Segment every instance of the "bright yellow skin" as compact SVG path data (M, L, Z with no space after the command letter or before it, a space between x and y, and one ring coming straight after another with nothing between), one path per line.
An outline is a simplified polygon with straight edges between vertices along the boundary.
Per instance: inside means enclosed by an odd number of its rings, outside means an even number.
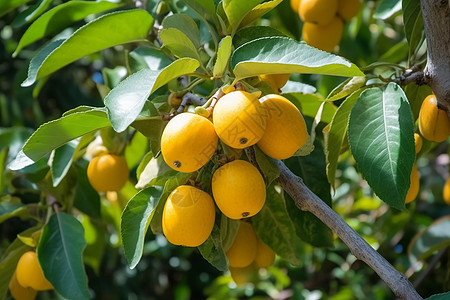
M304 22L308 22L316 24L320 26L324 26L330 24L337 12L338 8L338 0L301 0L299 7L299 13L300 17Z
M290 74L265 74L263 75L259 75L259 78L263 81L264 81L271 87L273 91L279 93L281 88L286 84L289 79Z
M290 0L290 5L292 9L295 13L298 13L299 9L299 7L301 0Z
M450 177L446 182L443 189L443 198L445 202L449 205L450 205Z
M250 282L256 271L256 270L252 263L248 266L243 268L239 268L229 267L230 274L233 280L236 284L236 285L240 286Z
M238 231L231 247L227 250L226 255L229 261L229 266L235 268L243 268L248 266L252 264L256 256L257 246L257 237L255 232L251 224L246 222L240 222L240 225Z
M19 300L34 300L36 296L37 292L31 288L26 288L20 285L17 280L16 272L15 272L9 283L9 288L10 292L14 299Z
M341 39L343 30L343 23L341 19L336 15L329 24L322 26L309 22L305 22L303 26L302 32L302 36L305 42L309 45L324 51L331 52L339 43Z
M419 114L419 129L422 136L428 140L435 142L441 142L447 139L450 132L450 121L446 112L442 110L437 107L436 97L434 95L430 95L425 98L422 104Z
M233 148L242 149L255 144L259 141L265 132L266 124L266 115L256 95L242 91L233 91L222 97L217 103L213 112L213 120L215 129L219 137L224 143Z
M192 247L197 247L205 242L213 229L215 217L215 209L214 202L210 195L203 191L192 186L182 185L174 190L169 196L165 204L163 212L162 223L163 232L168 241L175 245L180 245Z
M410 187L406 196L405 204L407 204L411 202L417 197L419 190L419 186L420 186L418 169L416 164L414 164L413 167L410 179L411 181L411 183Z
M239 219L253 216L259 212L264 205L266 196L266 191L264 179L256 168L249 162L241 160L235 160L224 165L215 171L212 180L212 190L214 199L217 205L223 214L232 219Z
M45 277L42 270L37 257L36 253L33 251L28 251L22 255L17 264L16 271L17 280L20 285L25 288L31 288L37 291L50 290L54 288L49 281Z
M337 12L340 17L347 21L356 16L360 10L361 4L360 0L339 0L338 3L338 7Z
M119 191L123 187L127 181L129 177L129 170L126 162L123 157L112 154L105 154L93 158L89 164L87 171L87 174L89 181L93 188L99 192L115 191Z
M274 263L275 258L275 254L273 250L271 249L259 239L257 241L257 250L255 258L255 265L259 268L266 268L270 266Z
M266 111L268 116L266 130L262 138L257 144L262 151L269 156L276 159L286 159L292 156L296 151L302 147L306 140L307 136L307 129L305 121L302 115L295 105L291 103L288 99L279 95L271 94L259 99Z
M218 142L218 137L215 131L214 126L208 119L199 115L191 113L182 113L170 120L163 132L161 140L161 152L166 163L175 170L187 173L193 172L199 169L208 162L216 150Z
M419 153L423 145L423 140L421 136L417 133L414 134L415 144L415 148L416 154Z

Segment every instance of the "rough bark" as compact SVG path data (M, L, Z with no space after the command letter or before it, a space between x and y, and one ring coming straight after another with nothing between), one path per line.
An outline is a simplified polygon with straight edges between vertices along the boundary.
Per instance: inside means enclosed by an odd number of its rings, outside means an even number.
M421 0L421 7L424 23L425 32L427 41L427 64L424 71L425 76L428 83L436 96L438 107L447 111L450 118L450 0Z
M299 209L311 212L329 227L347 245L354 256L363 261L372 268L389 287L398 298L408 300L423 299L417 292L404 274L395 269L390 263L375 250L354 230L333 210L324 202L310 190L306 187L301 178L297 176L289 170L283 162L277 160L277 165L280 171L278 182L281 186L292 198Z

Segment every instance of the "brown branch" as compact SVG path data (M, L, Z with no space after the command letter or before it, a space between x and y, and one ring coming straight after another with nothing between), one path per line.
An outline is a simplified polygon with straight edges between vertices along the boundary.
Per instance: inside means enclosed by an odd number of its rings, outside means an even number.
M410 83L415 83L418 85L423 85L428 83L428 79L422 71L415 71L411 69L406 70L399 78L398 78L393 81L403 87Z
M352 228L333 210L324 202L310 190L307 188L302 179L290 171L282 161L277 160L277 165L280 171L280 175L277 181L281 186L291 197L294 200L297 207L302 210L311 212L332 230L347 245L354 256L363 261L372 268L389 287L398 298L410 300L419 299L423 299L417 292L408 280L405 275L396 270L388 261L375 250Z
M427 43L427 62L424 73L428 79L428 83L436 96L438 107L446 111L450 118L450 24L449 20L450 12L450 1L442 0L421 0L421 7Z

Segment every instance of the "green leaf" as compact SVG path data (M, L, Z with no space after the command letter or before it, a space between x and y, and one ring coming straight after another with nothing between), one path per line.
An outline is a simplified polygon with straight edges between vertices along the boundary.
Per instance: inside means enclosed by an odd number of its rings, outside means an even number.
M312 118L316 118L315 117L320 107L323 102L323 100L319 95L315 94L305 94L295 92L297 93L283 93L282 95L291 101L301 112L303 116L307 116ZM336 106L330 102L326 102L324 106L321 118L321 122L327 123L331 122L336 110Z
M19 238L15 238L14 240L2 254L0 261L0 299L6 299L6 295L8 291L9 287L8 287L10 279L11 279L15 271L17 263L20 258L23 254L31 249L30 247L22 243ZM26 235L31 234L37 231L40 227L32 227L20 233L20 235Z
M406 60L408 56L409 48L408 43L405 41L401 41L392 47L379 58L380 61L391 63L399 63Z
M350 148L353 155L361 172L371 187L380 198L391 206L400 209L404 209L405 198L410 185L410 176L415 157L414 136L414 125L410 107L405 95L399 86L394 83L390 83L384 88L373 88L365 90L360 96L352 109L349 120L348 133Z
M182 2L184 2L195 11L202 17L206 14L208 14L214 17L216 13L216 9L215 4L213 0L185 0Z
M240 23L240 27L244 27L248 25L261 17L273 9L284 0L271 0L273 1L268 1L260 4L253 8L244 18Z
M315 148L312 140L310 135L308 134L305 142L303 146L295 152L292 156L306 156L313 152Z
M232 49L232 40L231 36L226 36L221 40L218 51L217 55L217 59L215 65L214 64L213 76L216 78L220 78L226 70L227 68L231 53Z
M159 201L162 194L162 187L149 187L136 194L127 204L121 216L121 233L125 257L126 257L131 269L133 269L139 262L142 256L145 237L147 230L154 213L154 211Z
M164 29L173 28L177 29L186 35L193 44L196 49L200 47L200 33L196 23L192 18L185 14L175 14L166 17L163 21L162 25Z
M274 161L263 153L264 152L257 147L254 147L255 155L256 160L260 169L264 176L266 184L266 186L270 186L273 181L278 178L280 173L278 168Z
M228 268L228 262L224 250L222 246L221 232L217 225L214 225L213 229L210 235L206 241L201 245L197 247L203 257L213 266L220 271L226 271Z
M84 19L88 15L94 14L120 6L122 4L108 1L83 1L73 0L68 2L58 5L44 14L29 26L21 38L13 56L14 57L25 47L51 34L56 33L67 27L70 23Z
M176 171L171 168L165 162L161 154L159 156L151 158L148 162L145 167L139 175L139 179L136 185L136 188L143 188L150 185L156 185L160 186L164 185L166 180L172 176L176 175Z
M256 6L262 2L262 0L251 0L243 1L223 0L223 8L225 12L229 22L230 26L231 27L227 29L227 33L234 35L244 17Z
M191 173L184 173L178 172L178 174L168 179L165 183L163 193L155 209L153 217L150 224L152 232L156 234L158 233L162 233L162 216L163 210L166 200L172 191L179 186L185 184L192 175Z
M29 76L22 84L22 86L30 86L38 79L42 78L71 63L87 55L116 45L144 40L153 24L153 19L150 14L143 10L137 9L135 10L120 11L104 15L96 19L77 30L59 46L55 49L44 59L40 65L30 64L29 72Z
M298 252L299 242L295 233L295 229L289 217L285 201L280 193L271 185L267 190L267 196L265 204L261 211L252 218L252 223L258 237L277 254L285 259L290 263L297 266L300 264Z
M8 148L7 163L11 162L20 151L27 140L33 132L31 129L17 126L5 128L0 128L0 149Z
M405 35L408 41L410 50L409 53L412 54L415 49L419 46L419 41L421 40L423 28L424 28L423 19L420 4L420 0L402 0L402 5L404 25Z
M325 100L328 101L333 101L341 99L348 96L349 95L361 88L366 82L366 77L362 76L355 76L357 77L349 78L339 85L334 89L330 93Z
M431 296L427 298L425 299L427 300L445 300L450 298L450 292L445 292L447 293L436 294Z
M222 214L221 213L220 227L220 231L221 243L222 247L225 252L230 248L235 238L237 233L240 226L240 220L231 219Z
M56 187L61 181L68 172L72 162L73 155L75 151L77 142L73 141L61 146L54 150L54 154L50 169L51 171L53 182L53 186Z
M423 231L414 236L408 247L408 254L410 258L411 262L415 263L418 260L424 261L428 257L436 251L448 247L450 244L450 216L445 216L440 218Z
M169 49L176 57L181 58L186 57L195 59L199 61L201 60L197 48L189 38L183 32L176 28L170 28L162 30L160 37L163 42L163 46Z
M320 143L316 140L314 144L314 151L308 156L292 158L286 161L286 165L296 174L300 176L307 187L328 205L331 206L331 202L330 185L328 184L325 170L326 164L323 149ZM286 199L286 204L289 215L294 225L297 236L306 242L316 247L331 247L333 244L333 233L324 223L311 213L304 211L298 209L289 195L285 195Z
M20 199L18 198L13 197L9 196L5 196L0 199L0 224L7 220L8 219L15 217L21 217L21 218L26 216L29 215L28 207L21 203Z
M319 74L341 76L349 77L354 76L364 76L357 66L340 57L317 49L289 38L277 37L270 37L255 40L245 44L234 51L231 60L231 65L237 80L258 75L265 74L296 73Z
M149 96L160 87L166 84L171 80L177 78L182 75L194 72L199 66L199 62L191 58L182 58L175 61L161 71L155 71L148 69L144 69L128 77L109 93L105 99L105 105L108 111L108 116L115 131L122 132L137 118Z
M164 52L159 49L152 48L144 46L142 46L135 49L129 53L129 58L130 56L129 63L133 74L145 68L147 68L156 71L161 70L168 66L172 62L167 56Z
M402 9L402 1L400 0L382 0L379 4L373 16L375 19L379 19L384 20L390 17Z
M4 0L0 1L0 17L4 15L10 11L28 2L30 2L30 0Z
M22 151L18 154L16 158L8 167L13 170L19 170L36 162L41 158L48 154L53 150L74 139L88 133L98 129L111 126L103 109L99 108L93 108L90 110L71 114L44 124L39 127L28 140L23 147Z
M82 252L86 246L86 242L84 238L84 229L80 222L74 217L62 212L53 215L43 230L37 250L38 259L45 276L52 284L56 291L64 297L70 299L88 299L90 296L87 283L87 280L82 259Z
M413 115L413 119L415 120L418 118L421 106L423 101L427 96L432 94L433 93L431 89L428 85L422 85L420 86L413 82L413 83L408 84L404 89L405 93L410 104Z
M39 0L37 3L32 6L31 6L19 13L11 24L12 27L19 27L31 22L41 15L48 7L52 1L53 0Z
M237 48L248 42L261 38L272 37L286 37L286 35L280 31L272 27L268 26L252 26L241 29L237 32L233 38L233 44L235 48Z
M348 122L351 110L358 99L363 90L358 90L345 99L345 100L338 108L332 120L329 124L330 125L328 133L328 137L325 144L325 152L327 165L326 169L328 181L334 189L335 187L335 174L337 167L339 156L347 134Z
M88 161L81 159L74 164L77 172L77 186L75 192L74 205L77 209L91 217L96 218L100 218L101 214L101 210L100 197L98 193L91 185L88 180L87 173Z

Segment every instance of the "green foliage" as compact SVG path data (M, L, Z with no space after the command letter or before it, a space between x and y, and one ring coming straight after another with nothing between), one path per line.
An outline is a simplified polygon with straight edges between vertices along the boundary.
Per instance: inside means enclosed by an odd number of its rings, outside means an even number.
M385 89L373 88L365 90L357 100L351 111L348 126L348 133L350 148L361 171L364 176L379 197L390 205L398 209L404 209L404 202L410 183L410 175L415 156L414 140L413 136L414 130L412 115L406 97L400 87L391 82Z
M162 188L158 187L148 187L137 194L128 202L122 214L121 230L124 252L130 266L130 268L134 268L141 258L143 249L145 235L154 213L156 207L160 199L162 192Z
M65 298L74 299L88 298L89 294L86 276L82 260L82 252L86 246L86 242L84 238L84 229L78 220L72 216L62 212L53 215L43 230L37 250L38 258L46 278L51 282L55 289L60 294Z

